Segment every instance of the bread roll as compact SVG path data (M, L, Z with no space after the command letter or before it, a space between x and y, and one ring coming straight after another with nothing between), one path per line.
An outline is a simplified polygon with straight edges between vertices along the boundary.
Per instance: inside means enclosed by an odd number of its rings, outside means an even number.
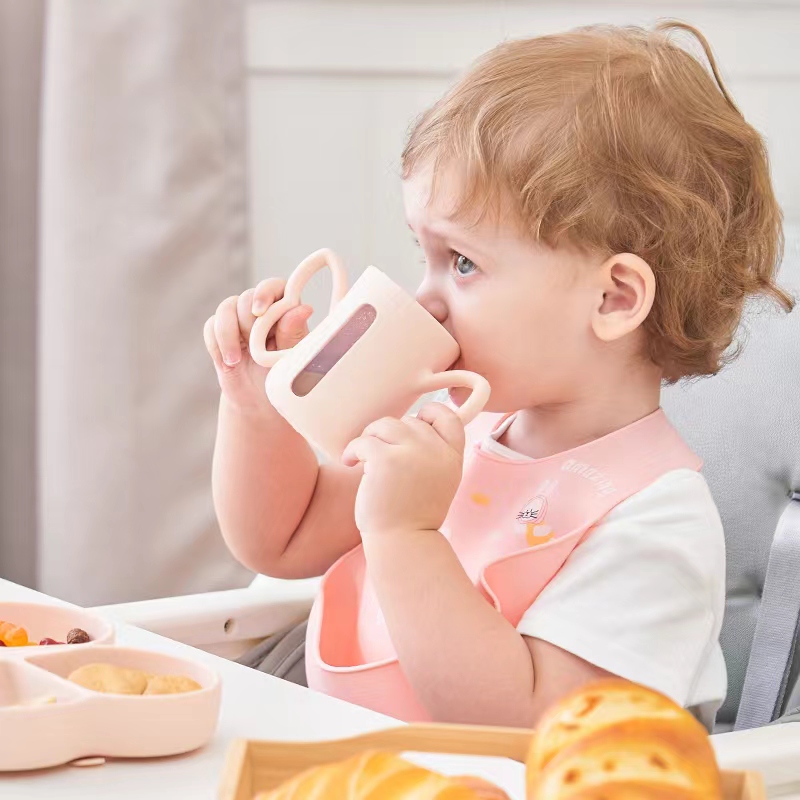
M367 752L344 761L315 767L300 774L272 791L259 793L255 800L508 800L507 795L495 786L475 778L455 778L444 776L412 764L393 754L378 752Z
M670 721L641 719L616 724L589 735L586 739L576 742L553 758L539 777L529 797L541 800L621 800L628 798L643 800L717 800L722 797L719 774L709 740L698 742L694 736L685 736L683 726Z
M526 766L531 773L538 773L558 753L590 735L623 721L634 719L672 722L679 725L684 735L707 745L707 733L701 724L688 712L660 693L619 679L610 679L597 682L574 692L552 707L543 717L537 726Z

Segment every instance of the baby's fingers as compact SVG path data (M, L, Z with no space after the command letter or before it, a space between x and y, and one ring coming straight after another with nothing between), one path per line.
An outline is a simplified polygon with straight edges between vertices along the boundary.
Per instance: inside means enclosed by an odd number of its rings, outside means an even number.
M226 299L220 304L214 317L214 335L225 365L234 366L241 360L241 340L237 310L238 296L233 296Z
M256 316L260 316L275 302L283 297L286 281L280 278L271 278L260 281L253 291L252 296L252 314Z
M203 331L204 342L216 368L222 368L223 364L223 358L218 345L214 331L215 317L211 316L205 323Z
M389 446L380 440L372 436L361 436L351 441L345 449L341 457L341 463L346 466L350 467L355 466L359 463L365 464L365 473L367 463L371 460L375 459L380 453L382 449Z
M252 327L257 317L253 314L252 309L255 289L248 289L239 296L236 307L240 334L244 341L248 341Z
M309 305L301 305L287 311L278 321L273 331L277 350L289 349L294 346L308 334L308 320L314 311Z
M418 413L417 419L429 424L433 429L449 446L460 454L464 452L465 442L465 431L463 422L453 410L441 403L431 402L422 407Z

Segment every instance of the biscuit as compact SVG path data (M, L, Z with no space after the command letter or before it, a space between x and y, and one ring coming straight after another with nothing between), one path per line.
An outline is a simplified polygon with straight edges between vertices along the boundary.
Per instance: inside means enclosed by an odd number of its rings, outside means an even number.
M173 694L190 692L199 690L203 687L195 681L187 676L181 675L157 675L150 678L144 691L144 695L169 694Z
M68 676L68 680L93 691L104 693L132 695L141 695L145 691L150 675L144 671L119 667L110 664L92 663L83 666L75 670Z

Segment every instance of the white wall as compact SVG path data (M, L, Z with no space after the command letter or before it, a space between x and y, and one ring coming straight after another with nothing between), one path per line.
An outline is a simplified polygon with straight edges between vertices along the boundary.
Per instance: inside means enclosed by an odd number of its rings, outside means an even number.
M746 116L768 138L776 188L788 221L800 222L800 60L800 0L660 2L407 2L312 0L251 0L247 17L250 123L252 251L254 275L286 274L306 253L327 245L344 255L352 277L373 262L413 290L422 271L403 218L399 192L399 155L408 125L473 58L504 38L538 35L590 23L651 23L661 17L677 17L699 26L711 41L729 87ZM316 307L323 308L324 279L307 296Z

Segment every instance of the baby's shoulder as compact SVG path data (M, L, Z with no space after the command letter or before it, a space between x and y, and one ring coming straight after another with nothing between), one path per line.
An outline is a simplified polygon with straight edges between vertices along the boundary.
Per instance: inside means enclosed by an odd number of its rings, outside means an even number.
M671 528L700 525L706 526L710 523L715 527L721 527L721 523L716 505L705 478L701 472L688 468L677 468L666 472L649 484L616 506L606 517L606 521L646 520L651 524L664 525Z
M691 564L693 570L711 577L724 579L725 563L725 545L723 528L720 516L707 482L701 473L686 467L666 472L656 480L615 507L599 524L587 542L590 546L607 548L613 542L615 550L623 550L630 555L656 561Z

